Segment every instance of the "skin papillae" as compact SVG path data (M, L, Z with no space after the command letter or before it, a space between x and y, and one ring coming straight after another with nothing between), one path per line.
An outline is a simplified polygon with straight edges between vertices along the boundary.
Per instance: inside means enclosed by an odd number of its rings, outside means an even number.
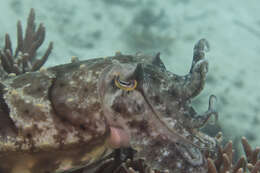
M21 24L17 23L18 41L17 49L13 55L9 34L5 38L5 46L0 53L1 62L0 105L0 173L49 173L71 171L75 173L103 173L107 172L118 173L160 173L164 172L177 173L181 172L194 173L208 172L213 173L229 170L227 161L230 157L230 149L219 148L216 140L200 132L199 128L206 124L212 115L217 116L215 105L216 97L210 95L208 111L199 115L190 105L191 99L199 94L204 87L208 66L205 54L209 47L208 42L204 39L199 40L194 46L193 59L190 71L186 76L179 76L167 71L158 53L156 56L139 55L123 55L119 53L111 57L86 60L39 70L46 61L52 49L51 42L42 58L37 58L36 50L41 46L45 36L45 30L42 24L36 29L34 22L35 15L33 8L29 14L25 38L23 38ZM258 163L255 159L259 149L253 150L249 147L245 147L252 172L256 173L259 169ZM245 164L237 164L238 169L231 167L235 170L239 170ZM248 146L244 139L243 145Z

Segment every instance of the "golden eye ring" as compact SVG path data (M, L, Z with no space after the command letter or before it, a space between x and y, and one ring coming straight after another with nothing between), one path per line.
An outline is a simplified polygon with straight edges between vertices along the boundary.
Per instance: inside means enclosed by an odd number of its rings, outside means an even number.
M114 82L117 88L119 88L126 91L130 91L134 90L137 86L137 82L136 80L124 81L120 80L120 79L119 75L115 75Z

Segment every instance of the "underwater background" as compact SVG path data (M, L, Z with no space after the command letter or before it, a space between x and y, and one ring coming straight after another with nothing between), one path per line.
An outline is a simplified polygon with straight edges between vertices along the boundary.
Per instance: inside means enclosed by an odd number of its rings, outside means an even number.
M45 66L51 66L70 62L71 56L76 56L81 60L114 55L118 50L124 54L134 54L138 52L153 54L161 51L161 57L169 71L181 75L188 73L191 64L194 44L201 38L205 38L210 42L211 50L207 55L209 63L209 71L205 89L192 103L199 113L207 109L209 94L217 95L218 101L219 120L216 125L208 125L204 130L214 136L219 130L223 133L225 141L232 140L235 148L240 147L240 138L245 135L252 146L260 145L260 99L260 23L259 1L255 0L246 1L242 0L220 0L216 1L200 0L99 0L79 0L75 1L67 0L0 0L0 47L3 47L5 32L10 34L12 42L16 43L16 22L20 19L24 27L31 7L35 9L37 25L42 21L46 29L45 41L40 51L45 51L50 41L54 41L54 48Z

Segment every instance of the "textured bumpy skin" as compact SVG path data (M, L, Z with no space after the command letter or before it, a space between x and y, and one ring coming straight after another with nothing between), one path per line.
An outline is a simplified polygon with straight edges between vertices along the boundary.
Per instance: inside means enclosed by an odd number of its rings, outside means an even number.
M179 76L167 71L158 54L154 57L139 55L123 55L119 53L112 57L94 59L62 65L39 71L24 74L1 81L0 88L0 172L9 173L46 173L61 172L86 166L92 165L108 155L112 150L108 142L111 126L121 129L130 136L130 146L137 151L135 158L144 158L153 169L168 170L172 173L184 172L189 173L200 173L207 172L207 166L204 153L214 152L216 145L215 140L199 132L198 128L202 127L212 115L217 115L214 106L215 97L211 96L208 110L204 114L198 115L190 104L190 99L198 95L203 88L208 66L204 53L208 46L207 40L203 39L194 46L194 55L190 73L184 76ZM128 87L132 90L124 89Z

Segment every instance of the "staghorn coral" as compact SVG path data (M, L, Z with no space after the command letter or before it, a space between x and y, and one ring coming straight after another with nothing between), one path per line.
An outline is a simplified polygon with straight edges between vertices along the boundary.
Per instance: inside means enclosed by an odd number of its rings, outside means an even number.
M243 173L247 171L247 170L251 173L258 173L260 170L260 161L258 156L260 151L260 147L257 147L253 150L252 148L245 137L242 137L241 142L242 142L244 153L245 151L246 159L243 155L234 165L233 162L234 162L232 157L234 152L232 148L232 141L230 141L223 147L219 147L218 153L218 157L215 161L211 158L207 158L208 164L208 173L228 173L226 172L233 173Z
M27 20L27 25L25 33L25 37L23 39L23 33L21 23L19 20L17 23L17 47L14 53L12 47L12 46L9 34L5 34L5 47L0 52L0 56L2 68L2 76L4 71L8 74L13 74L18 75L26 72L35 71L39 70L47 60L52 50L53 46L53 42L50 42L48 47L43 56L39 59L36 58L37 53L37 49L41 46L45 38L45 29L42 22L36 30L35 20L35 14L34 9L31 9L29 16Z

